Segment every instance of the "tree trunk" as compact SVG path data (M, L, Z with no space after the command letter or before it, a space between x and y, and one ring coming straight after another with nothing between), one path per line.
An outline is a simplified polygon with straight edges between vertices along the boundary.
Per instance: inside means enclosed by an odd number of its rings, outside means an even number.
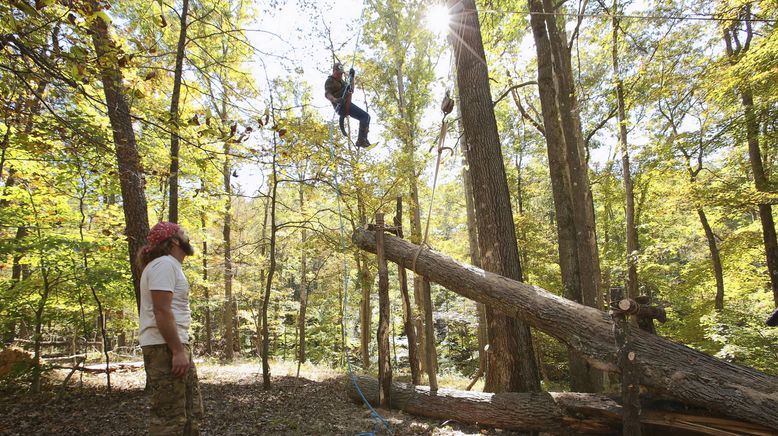
M549 167L554 201L561 270L565 297L577 302L593 307L600 307L598 254L594 237L594 220L586 166L579 146L580 132L573 127L580 124L577 115L573 113L574 99L572 84L572 72L564 68L569 63L567 47L563 46L553 15L544 19L544 6L541 0L530 0L531 22L538 58L538 83L544 128L548 151ZM602 375L588 364L576 350L568 348L572 390L586 392L597 392L602 390Z
M231 361L234 357L234 349L235 335L233 330L234 326L234 298L232 292L232 279L233 273L232 269L231 228L232 217L231 214L231 177L232 171L230 167L230 157L231 147L230 138L224 142L223 185L225 192L225 199L223 229L222 233L223 239L223 252L224 266L223 270L224 278L224 317L223 319L225 331L225 347L224 351L226 360ZM222 114L222 120L227 119Z
M724 286L722 262L721 261L719 249L713 232L702 207L698 207L697 212L704 230L711 255L711 262L713 267L716 284L715 309L718 311L722 311L724 307Z
M472 0L459 1L449 0L448 4L454 15L451 31L457 72L457 86L461 101L461 116L474 192L479 200L475 206L481 262L485 269L517 280L522 277L509 194L490 90L488 75L476 6ZM485 390L497 392L504 391L540 391L540 381L529 327L517 320L499 312L496 307L487 307L488 332L490 348Z
M477 267L481 267L476 220L472 181L469 169L469 164L467 160L467 147L466 143L463 139L460 143L460 150L462 157L462 175L464 190L468 231L468 242L470 263ZM487 369L488 327L486 316L486 308L483 304L475 303L478 316L478 337L479 377L485 373Z
M182 0L182 10L180 16L180 27L179 38L177 46L174 76L173 89L171 97L170 119L171 129L171 156L170 171L169 194L169 221L178 223L178 186L179 158L179 133L180 123L179 104L182 75L183 63L185 56L185 49L187 37L187 18L188 14L189 0Z
M375 222L377 230L375 234L376 238L376 248L378 271L379 309L379 322L377 335L378 355L379 401L380 407L389 407L392 376L391 364L389 346L389 287L387 262L383 252L384 224L384 217L382 213L377 212L375 216Z
M612 321L606 313L554 295L536 286L532 286L455 261L449 257L426 249L418 255L414 271L450 290L517 318L558 339L582 353L592 365L601 370L618 371ZM632 339L642 383L686 403L708 408L722 414L760 424L778 430L778 416L773 409L778 397L778 378L714 358L701 352L640 330L634 330ZM408 268L412 266L418 247L406 241L386 235L384 243L387 259ZM374 232L359 230L353 236L354 243L363 250L375 252Z
M359 283L361 291L360 314L360 343L362 363L364 369L370 368L370 343L372 323L371 293L373 281L368 265L368 260L364 253L356 253L357 259L356 258L359 277ZM358 191L357 198L358 215L361 222L367 222L367 217L362 194Z
M301 229L300 281L300 301L298 321L298 360L297 377L299 377L300 367L306 360L306 344L305 340L306 334L306 315L308 299L307 264L306 250L307 234L305 227ZM299 189L299 202L301 214L304 214L304 184L300 182Z
M43 282L43 288L40 293L40 298L35 311L35 322L33 348L33 363L31 385L31 391L36 394L41 393L41 379L42 369L41 365L42 331L43 315L47 301L51 291L47 268L45 265L41 265L41 271Z
M135 256L140 248L145 244L149 228L149 224L146 199L144 189L145 182L139 154L137 149L130 111L123 89L123 79L118 60L118 51L109 33L107 23L98 15L93 21L90 29L100 71L109 119L111 125L115 148L126 228L125 233L128 240L128 251L136 301L136 309L140 311L140 278L142 271L135 261ZM99 9L98 3L93 1L92 6L96 13Z
M740 92L744 113L749 159L752 169L756 189L760 192L769 192L769 181L765 172L759 142L759 122L754 111L753 92L748 83L737 86ZM767 265L775 306L778 307L778 241L770 204L759 204L759 213L762 226ZM727 54L733 66L737 65L739 59L751 46L747 43L743 46L732 32L738 32L735 22L729 27L724 29L724 40ZM744 4L742 13L748 21L752 17L749 4ZM746 30L746 41L751 41L754 31L747 20Z
M408 343L409 364L411 373L411 380L414 385L418 385L421 383L417 342L414 323L413 310L409 294L406 270L398 265L398 278L400 289L402 302L404 329ZM398 237L403 238L402 221L402 197L398 196L396 200L396 214L394 218L394 224L398 231Z
M430 388L432 392L437 391L437 369L438 371L437 354L434 332L433 309L431 298L431 286L429 281L426 277L422 277L421 293L423 305L424 327L425 355L424 355L426 371Z
M589 183L585 147L581 130L581 125L572 66L570 49L567 44L564 26L561 30L557 27L555 10L550 0L543 0L550 44L554 62L554 75L560 91L556 94L564 138L566 163L569 169L572 204L573 204L572 214L575 226L581 286L581 300L576 300L587 306L601 308L603 303L602 293L599 286L601 281L598 249L596 241L596 230L593 200ZM593 378L598 378L597 374L590 374Z
M208 249L207 238L203 234L202 251L202 258L204 295L205 311L206 349L206 354L210 356L213 352L212 341L211 310L210 305L210 287L208 281ZM201 226L204 231L207 227L206 216L205 212L201 212Z
M401 139L403 144L402 149L407 164L408 184L410 199L410 240L416 244L421 244L422 238L421 209L418 190L417 171L415 156L416 146L414 142L414 133L411 127L413 120L409 119L405 109L405 88L403 70L404 59L398 58L394 70L397 89L397 105L399 118L406 129L402 133ZM415 322L419 370L423 371L427 370L427 342L425 338L426 331L424 323L424 308L426 303L424 299L423 278L414 276L414 300L416 308L416 315ZM391 14L392 25L395 30L399 30L395 14Z
M614 333L617 349L617 363L620 371L621 399L623 404L622 421L622 435L627 436L640 436L641 432L640 417L641 413L640 394L640 385L639 370L636 359L637 354L633 351L631 333L632 326L628 309L632 309L638 304L629 298L625 299L623 288L615 287L610 290L611 296L611 315L614 325ZM627 302L626 306L621 303Z
M618 135L622 158L623 181L625 190L626 206L626 233L627 297L633 299L639 296L637 266L639 245L635 220L635 211L633 183L630 168L627 134L627 121L623 83L619 74L618 35L619 24L618 13L618 0L614 0L612 15L612 64L618 110Z
M278 185L276 161L277 151L277 139L274 134L273 143L272 170L270 184L270 225L269 264L265 286L265 293L262 308L262 352L263 388L268 390L271 386L269 362L269 333L267 312L269 307L271 290L276 267L276 235L277 231L276 222L276 213L277 187ZM275 118L273 113L273 121L275 124ZM272 95L271 97L271 108L272 106Z
M744 108L749 156L756 188L760 192L769 192L769 182L765 173L759 143L759 125L753 107L753 96L750 88L746 88L742 93L742 103ZM772 211L772 206L768 204L759 204L759 214L763 232L763 241L765 248L767 266L774 298L775 307L778 307L778 243Z

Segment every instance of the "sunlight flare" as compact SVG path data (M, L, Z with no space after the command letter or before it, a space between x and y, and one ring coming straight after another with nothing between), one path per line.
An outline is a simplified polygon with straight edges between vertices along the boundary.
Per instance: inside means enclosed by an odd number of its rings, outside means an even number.
M430 7L426 13L425 22L427 28L432 32L438 35L445 35L448 31L451 20L448 7L443 4L437 4Z

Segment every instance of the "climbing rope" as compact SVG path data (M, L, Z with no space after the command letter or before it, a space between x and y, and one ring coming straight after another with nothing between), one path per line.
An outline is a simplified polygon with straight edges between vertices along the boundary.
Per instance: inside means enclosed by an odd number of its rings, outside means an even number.
M343 260L343 308L341 330L342 337L346 338L346 316L348 305L349 273L346 253L345 228L341 202L341 191L339 183L338 168L338 163L335 156L335 152L333 134L333 126L338 107L337 106L329 124L330 159L334 166L333 172L334 184L336 195L337 210L339 218L339 234L341 255ZM362 433L355 436L370 436L374 435L376 431L382 427L391 435L394 434L389 424L377 411L366 398L358 383L351 364L348 344L345 344L344 350L349 376L357 392L365 405L369 408L371 415L375 422L375 427L374 432ZM366 0L362 3L362 10L360 16L360 23L352 59L352 69L355 62L360 40L364 16ZM348 141L351 142L350 133L350 122L349 125L349 134Z
M440 166L442 158L443 152L449 150L453 155L453 149L445 146L445 142L448 125L447 117L453 109L454 105L454 101L450 96L448 89L441 104L441 110L443 114L441 121L441 125L437 142L437 146L433 146L430 150L437 149L437 155L431 193L423 238L416 253L415 253L412 264L412 268L415 272L418 257L425 246L428 246L428 233L431 220L432 210Z

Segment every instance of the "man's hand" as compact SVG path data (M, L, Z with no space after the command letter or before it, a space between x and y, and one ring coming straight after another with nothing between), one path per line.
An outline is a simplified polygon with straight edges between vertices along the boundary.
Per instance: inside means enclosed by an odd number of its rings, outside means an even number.
M151 294L153 306L153 310L158 330L166 342L168 347L172 353L172 363L171 372L173 376L182 377L186 374L189 366L189 359L186 351L179 337L174 315L171 308L172 304L173 293L161 290L151 290Z
M184 377L186 374L190 366L189 359L186 352L182 350L178 352L174 352L172 358L172 367L171 372L173 376L178 377Z

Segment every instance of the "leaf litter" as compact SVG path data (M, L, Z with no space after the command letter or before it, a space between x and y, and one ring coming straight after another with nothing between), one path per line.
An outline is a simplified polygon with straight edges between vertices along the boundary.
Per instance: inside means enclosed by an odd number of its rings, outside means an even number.
M203 435L353 435L364 433L388 434L373 418L365 405L352 402L347 396L349 380L342 373L315 371L298 378L292 375L274 376L269 390L263 390L261 370L256 364L221 365L214 363L199 363L197 367L205 410L201 430ZM63 370L50 373L42 393L37 395L29 394L25 385L11 384L0 386L0 435L16 436L37 435L145 435L149 401L144 390L146 373L138 369L111 372L112 390L109 394L105 387L105 375L85 374L73 376L68 386L63 390L60 385L66 374ZM398 411L380 409L379 413L388 421L395 435L456 435L513 434L508 432L418 417Z

